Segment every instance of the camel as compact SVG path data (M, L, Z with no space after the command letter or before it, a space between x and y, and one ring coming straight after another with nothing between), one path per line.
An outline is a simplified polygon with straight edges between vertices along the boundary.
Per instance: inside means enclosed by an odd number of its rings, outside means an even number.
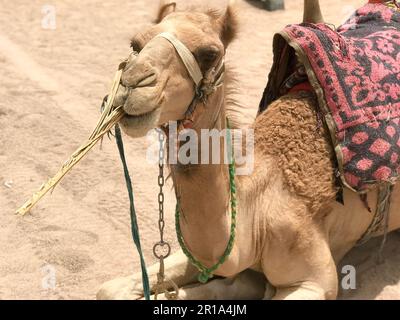
M284 95L274 102L250 124L255 133L254 150L254 169L251 175L236 176L237 196L237 232L232 251L227 259L214 273L215 278L204 284L197 281L198 272L181 250L165 260L165 274L180 287L179 299L336 299L338 292L337 263L355 246L370 225L373 218L377 200L377 191L373 190L367 195L373 212L368 212L359 195L348 189L344 190L344 206L335 200L334 153L325 128L318 125L315 96L307 91ZM163 125L169 121L178 121L182 119L195 94L193 80L170 41L156 36L163 32L172 33L193 53L204 74L222 60L229 43L234 39L238 27L236 6L230 2L225 12L194 10L178 12L174 3L161 4L156 24L136 35L132 41L133 50L140 52L123 74L122 83L131 89L124 105L125 116L121 122L124 133L134 138L146 135L149 130ZM229 181L227 164L191 165L176 164L169 167L182 212L180 223L185 242L191 253L206 266L212 266L224 252L230 233ZM247 128L248 122L242 120L246 112L229 97L235 85L227 70L224 85L216 89L201 106L201 114L197 114L192 124L193 130L226 128L226 116L231 119L231 126L238 129ZM140 273L131 276L112 280L102 285L97 295L97 299L143 299L143 292ZM400 187L396 185L393 191L388 232L400 228ZM322 17L318 0L305 0L304 19L308 22L322 22ZM148 269L151 287L156 284L159 265L155 264Z

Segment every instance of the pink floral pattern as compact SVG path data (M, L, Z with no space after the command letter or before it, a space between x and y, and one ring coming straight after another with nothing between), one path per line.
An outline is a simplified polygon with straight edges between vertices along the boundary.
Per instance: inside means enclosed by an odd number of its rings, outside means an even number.
M400 114L400 12L389 8L383 4L368 4L355 12L353 16L336 31L324 24L304 24L287 26L274 41L275 48L282 42L282 37L302 56L307 56L311 68L307 70L308 74L319 81L314 85L314 89L323 91L323 95L319 95L321 111L327 120L333 121L335 128L330 128L334 137L333 142L338 151L339 168L343 168L341 174L343 182L358 192L364 192L380 181L395 181L400 171L400 128L399 124ZM275 80L273 76L279 66L279 57L275 57L269 83ZM271 101L271 95L268 91L269 85L266 90L263 101ZM260 103L260 111L267 106ZM282 52L275 52L275 56L282 54Z

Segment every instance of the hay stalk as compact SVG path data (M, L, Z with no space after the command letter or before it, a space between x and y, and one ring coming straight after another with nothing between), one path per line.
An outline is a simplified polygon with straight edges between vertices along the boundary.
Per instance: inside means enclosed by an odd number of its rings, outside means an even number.
M35 193L32 196L23 206L16 211L17 214L26 215L49 191L55 188L58 184L73 167L80 162L85 155L100 141L102 137L112 129L114 125L120 121L124 114L122 106L114 108L113 105L119 86L122 74L122 68L120 65L120 68L116 74L113 83L110 94L108 98L103 112L95 128L85 143L73 153L66 163L62 166L55 176L51 178Z

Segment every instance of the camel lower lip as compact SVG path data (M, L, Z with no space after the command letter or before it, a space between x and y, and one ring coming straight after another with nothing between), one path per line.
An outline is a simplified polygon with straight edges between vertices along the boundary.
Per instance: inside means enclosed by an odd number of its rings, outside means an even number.
M124 118L128 119L129 120L137 119L141 119L145 118L150 115L158 109L156 108L148 112L141 114L136 115L132 115L127 113L125 113Z
M156 120L156 115L158 108L156 108L151 111L142 114L134 115L133 115L126 113L125 114L121 120L121 124L126 127L135 128L141 128L145 127L152 126Z

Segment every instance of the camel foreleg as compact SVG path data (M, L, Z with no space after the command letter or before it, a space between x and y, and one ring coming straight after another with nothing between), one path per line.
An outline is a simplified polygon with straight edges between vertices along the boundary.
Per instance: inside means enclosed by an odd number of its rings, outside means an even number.
M132 276L118 278L107 282L103 284L97 294L97 299L102 300L138 300L143 298L144 296L142 284L142 276L140 271ZM198 272L187 259L188 258L180 251L165 259L165 273L167 277L175 282L180 287L188 285L195 282ZM148 272L150 287L153 288L157 282L157 275L159 271L159 263L156 263L148 268Z
M196 283L182 288L179 291L179 300L255 300L262 299L266 291L266 286L269 286L263 274L252 270L246 270L235 276L228 278L219 278L212 280L205 284ZM157 298L164 301L165 297L162 295Z

